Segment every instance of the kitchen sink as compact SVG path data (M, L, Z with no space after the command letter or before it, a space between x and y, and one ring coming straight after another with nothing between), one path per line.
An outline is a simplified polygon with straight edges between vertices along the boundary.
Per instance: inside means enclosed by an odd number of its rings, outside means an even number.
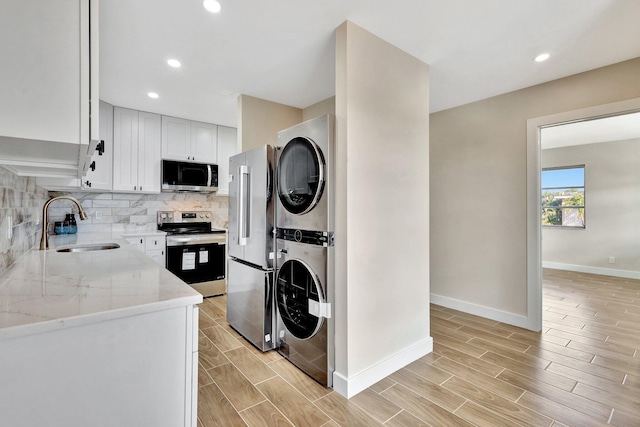
M56 249L56 252L76 252L97 251L108 250L120 248L120 245L116 243L98 243L94 244L82 244L70 246L66 246Z

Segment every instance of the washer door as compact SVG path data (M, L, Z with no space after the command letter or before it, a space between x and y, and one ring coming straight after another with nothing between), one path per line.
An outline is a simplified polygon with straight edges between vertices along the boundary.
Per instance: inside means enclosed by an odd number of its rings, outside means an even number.
M309 299L318 302L324 302L324 296L317 276L308 265L301 261L293 259L285 262L279 270L276 287L276 302L282 321L289 332L297 338L303 340L314 336L322 325L322 318L309 313Z
M305 137L296 137L286 144L280 156L278 171L278 194L283 207L289 212L295 214L305 214L314 208L323 193L325 178L325 164L323 155L316 143Z

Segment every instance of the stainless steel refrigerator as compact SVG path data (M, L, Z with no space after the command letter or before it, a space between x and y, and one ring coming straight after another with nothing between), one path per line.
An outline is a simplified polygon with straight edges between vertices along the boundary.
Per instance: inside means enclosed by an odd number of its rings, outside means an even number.
M275 348L275 317L273 305L274 262L275 240L275 193L273 187L275 167L275 148L268 145L244 152L230 158L229 173L229 197L228 250L229 258L227 276L227 322L250 342L260 350L265 351Z

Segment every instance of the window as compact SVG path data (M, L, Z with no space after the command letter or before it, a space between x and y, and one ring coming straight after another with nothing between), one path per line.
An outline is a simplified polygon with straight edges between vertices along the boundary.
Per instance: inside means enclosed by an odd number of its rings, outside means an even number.
M543 168L541 175L541 192L542 226L548 226L571 227L581 228L585 228L585 194L584 175L585 165L575 166L551 168Z

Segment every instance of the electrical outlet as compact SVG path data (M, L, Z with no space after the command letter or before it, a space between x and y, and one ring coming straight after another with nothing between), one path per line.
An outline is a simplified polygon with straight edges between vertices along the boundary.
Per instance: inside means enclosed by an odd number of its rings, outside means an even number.
M97 219L97 220L102 218L102 212L99 210L98 209L95 213L95 219Z
M611 256L610 258L609 256L609 263L611 264L615 264L615 257Z

